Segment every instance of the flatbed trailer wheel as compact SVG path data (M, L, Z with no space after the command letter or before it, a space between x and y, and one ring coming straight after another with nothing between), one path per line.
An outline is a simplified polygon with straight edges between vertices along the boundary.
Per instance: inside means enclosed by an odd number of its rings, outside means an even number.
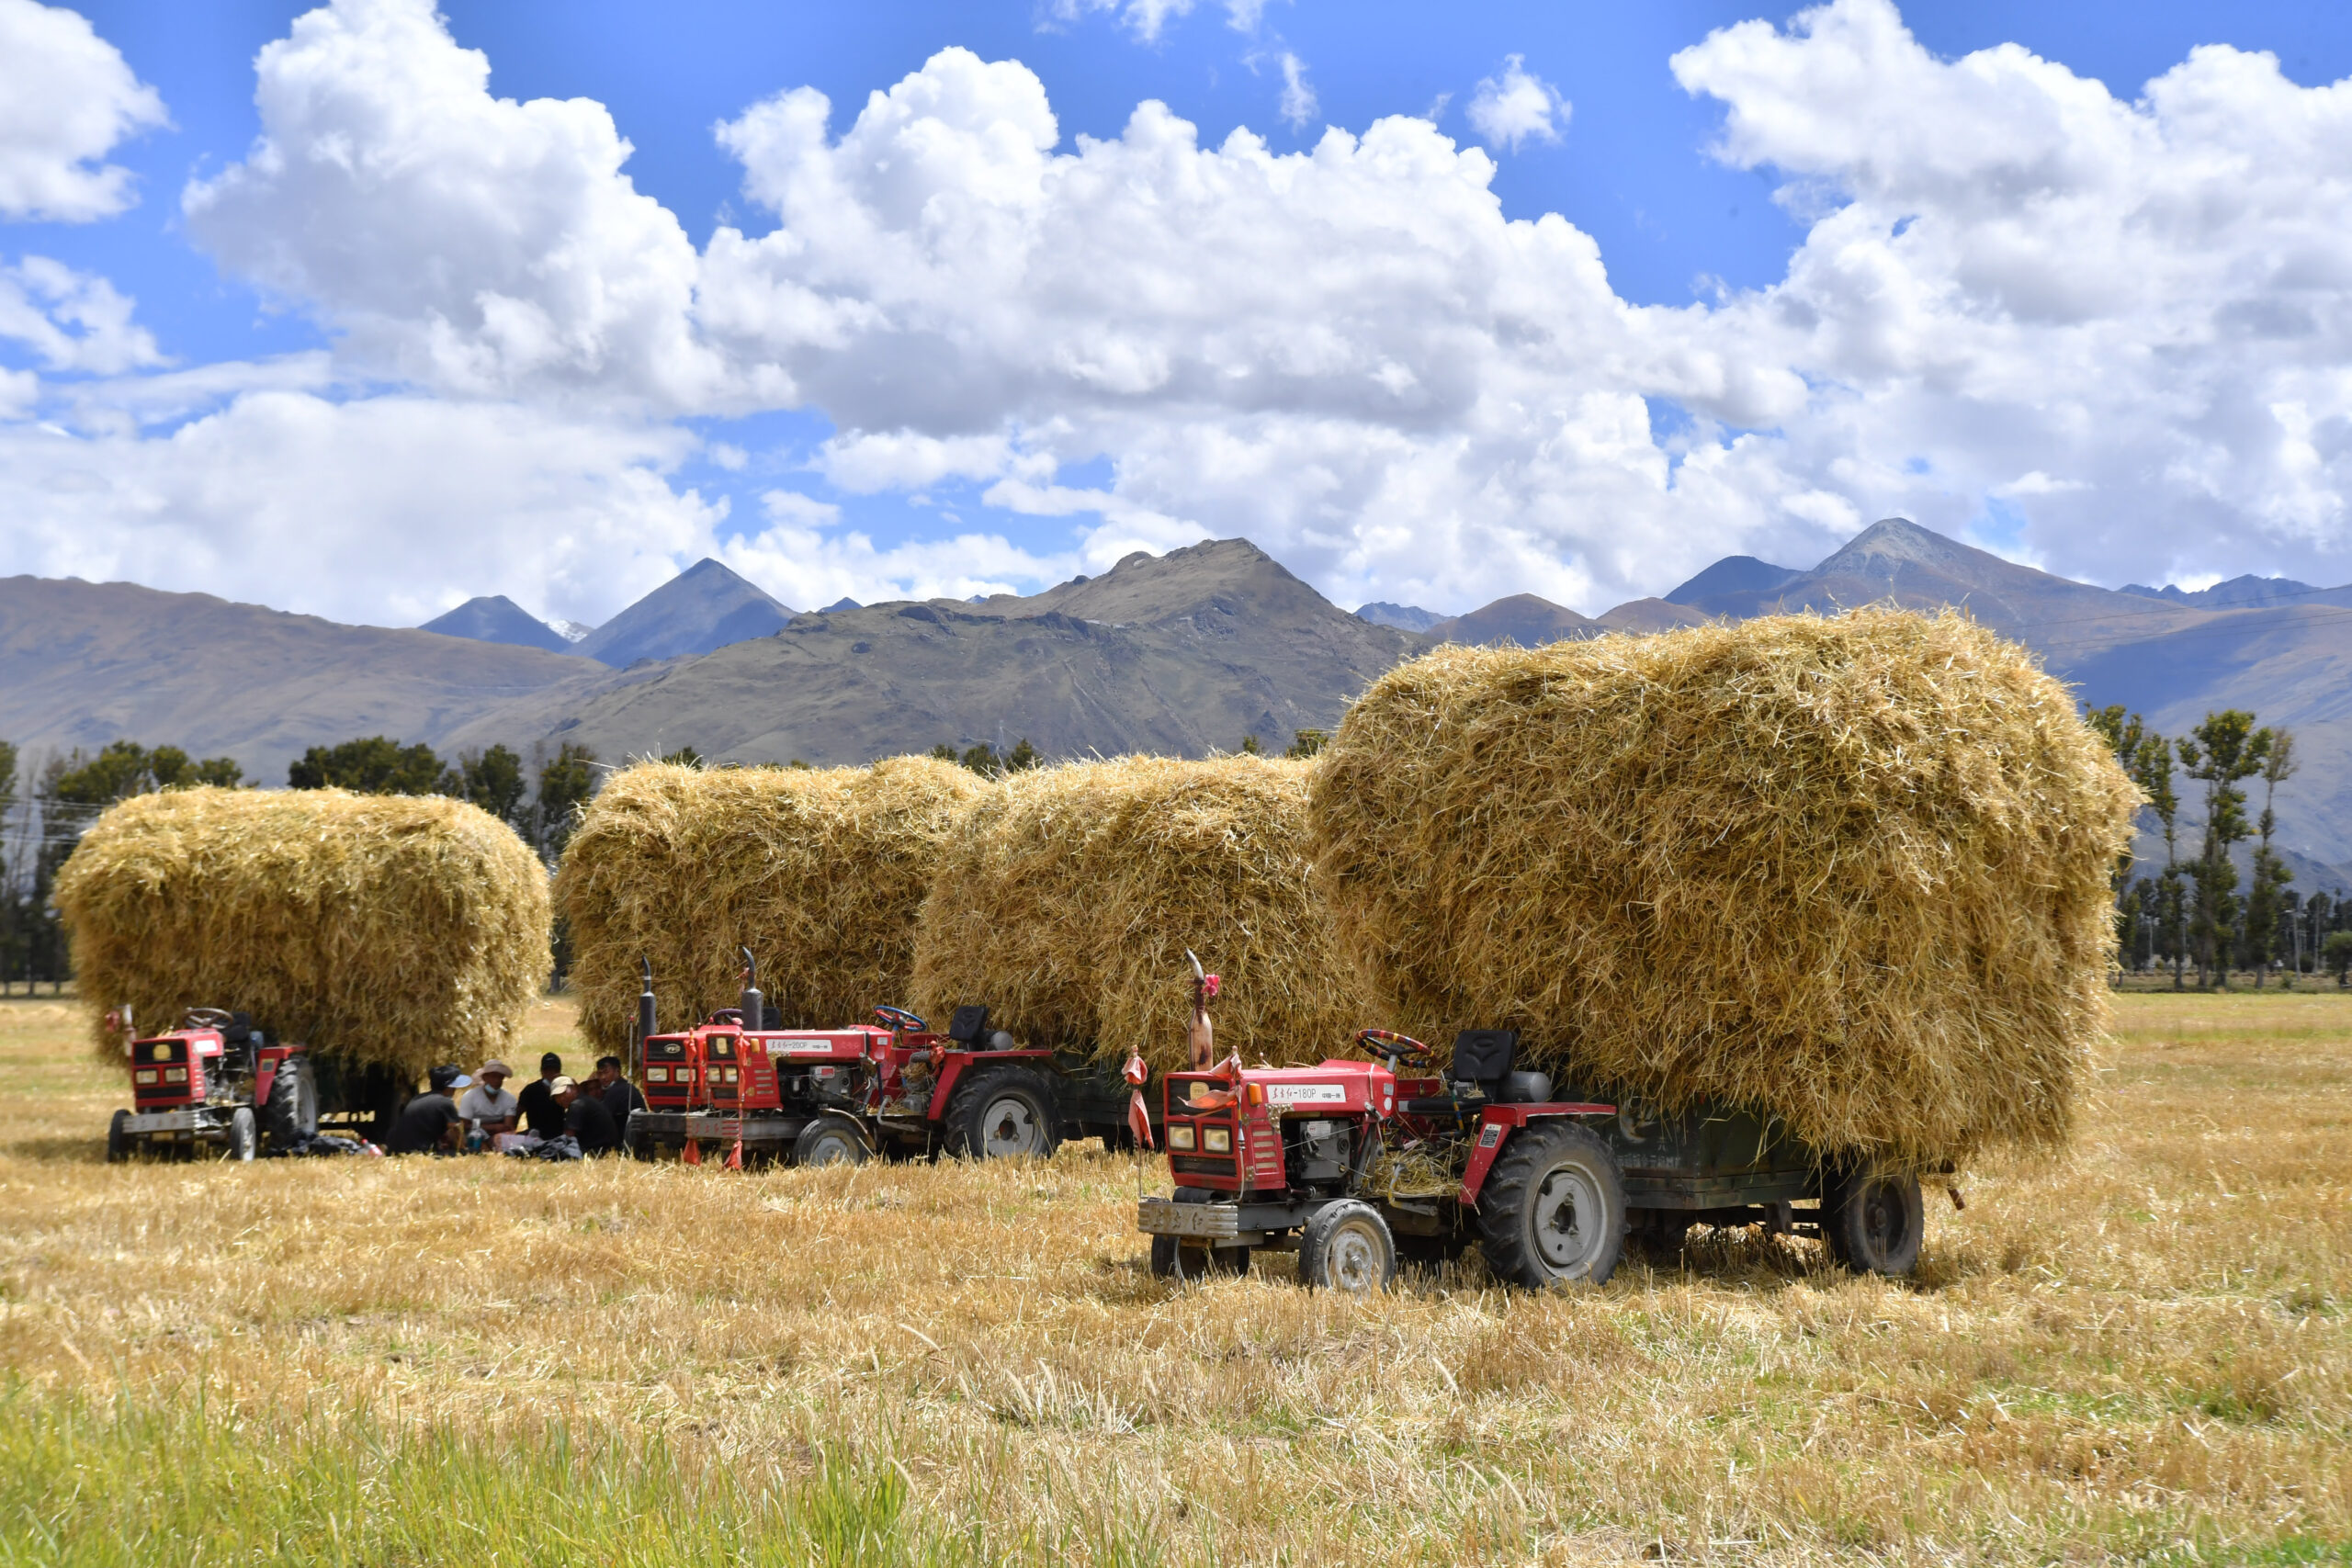
M971 1158L987 1159L1021 1156L1049 1157L1058 1144L1057 1116L1053 1088L1039 1073L1019 1066L989 1069L967 1085L959 1087L950 1114L951 1152Z
M109 1121L106 1158L108 1163L121 1163L130 1159L135 1151L135 1139L125 1129L130 1114L128 1110L118 1109Z
M226 1144L226 1158L241 1163L249 1163L254 1158L259 1140L258 1122L251 1107L240 1105L232 1110L227 1132Z
M1312 1288L1336 1290L1359 1294L1389 1289L1398 1272L1396 1241L1385 1220L1373 1205L1357 1200L1340 1200L1318 1210L1303 1229L1298 1256L1298 1273L1301 1283Z
M1536 1290L1562 1284L1605 1283L1621 1258L1628 1224L1627 1202L1617 1160L1592 1132L1566 1121L1532 1123L1510 1136L1482 1188L1476 1209L1487 1266L1498 1277Z
M793 1145L793 1164L804 1166L820 1166L837 1163L863 1164L871 1154L862 1130L848 1118L830 1113L818 1116L804 1126Z
M1890 1276L1907 1276L1916 1269L1924 1234L1924 1203L1917 1176L1867 1168L1859 1174L1838 1178L1825 1193L1821 1213L1822 1235L1832 1256L1850 1269Z
M1181 1271L1182 1278L1195 1280L1212 1276L1227 1277L1249 1274L1251 1261L1251 1248L1180 1246L1181 1237L1158 1234L1152 1237L1149 1269L1154 1278L1173 1278ZM1173 1201L1180 1203L1204 1203L1217 1201L1219 1194L1206 1190L1178 1187L1173 1192Z

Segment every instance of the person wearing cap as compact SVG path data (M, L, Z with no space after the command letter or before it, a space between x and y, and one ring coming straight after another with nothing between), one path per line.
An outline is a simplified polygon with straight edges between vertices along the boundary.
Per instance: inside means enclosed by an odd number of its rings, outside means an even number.
M576 1085L569 1077L559 1077L551 1087L557 1103L564 1107L564 1131L573 1138L583 1156L600 1156L620 1146L620 1137L612 1113L592 1078L586 1085Z
M500 1059L485 1062L474 1076L476 1082L458 1101L458 1112L468 1124L468 1147L482 1147L515 1128L519 1098L503 1087L512 1069Z
M429 1076L429 1092L413 1097L399 1115L387 1151L392 1155L421 1154L454 1149L465 1125L450 1091L469 1086L472 1080L453 1065L432 1067Z
M562 1059L558 1054L550 1052L542 1055L540 1077L524 1088L517 1098L518 1111L528 1132L536 1137L548 1139L560 1135L564 1130L565 1111L556 1102L550 1087L562 1073Z

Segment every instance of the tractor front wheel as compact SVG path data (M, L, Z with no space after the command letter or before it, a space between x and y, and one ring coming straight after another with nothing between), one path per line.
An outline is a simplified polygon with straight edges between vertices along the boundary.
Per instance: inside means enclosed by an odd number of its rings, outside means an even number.
M989 1071L958 1090L949 1114L951 1152L977 1160L1021 1156L1049 1157L1059 1143L1053 1087L1040 1075L1027 1068L1009 1067Z
M1831 1256L1852 1269L1891 1276L1908 1276L1916 1267L1923 1240L1924 1203L1917 1176L1867 1168L1859 1174L1837 1179L1829 1184L1822 1203L1821 1231Z
M823 1166L836 1163L863 1164L871 1154L861 1128L847 1117L828 1113L811 1120L800 1130L793 1147L793 1162L802 1166Z
M1385 1290L1395 1282L1397 1270L1397 1249L1392 1232L1376 1208L1358 1200L1342 1200L1323 1207L1306 1224L1301 1237L1297 1265L1300 1282L1313 1289L1331 1289L1359 1294Z
M226 1157L239 1163L249 1163L254 1158L259 1140L258 1123L251 1107L241 1105L233 1109L227 1129Z
M108 1163L121 1163L129 1160L136 1150L136 1140L126 1129L131 1112L127 1110L119 1109L111 1117L108 1128L106 1158Z
M1224 1247L1182 1245L1181 1237L1157 1234L1152 1239L1149 1268L1154 1278L1198 1280L1211 1276L1230 1277L1249 1274L1252 1249L1244 1247ZM1177 1203L1205 1203L1219 1201L1220 1194L1211 1190L1179 1187L1172 1195Z
M1476 1210L1487 1266L1498 1277L1536 1290L1559 1284L1597 1285L1606 1281L1621 1258L1628 1224L1627 1202L1617 1160L1599 1137L1584 1127L1564 1121L1533 1123L1511 1134L1481 1190Z

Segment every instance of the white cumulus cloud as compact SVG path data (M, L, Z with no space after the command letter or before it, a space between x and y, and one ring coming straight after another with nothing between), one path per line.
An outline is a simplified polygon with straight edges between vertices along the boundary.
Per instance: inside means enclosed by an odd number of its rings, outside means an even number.
M1163 104L1143 103L1115 136L1065 139L1042 83L1023 64L946 49L836 125L822 94L791 86L718 128L757 220L719 227L704 251L623 173L629 147L600 104L494 98L481 55L458 47L425 0L335 0L260 58L261 140L244 160L186 193L190 231L222 261L340 333L334 356L144 372L153 350L100 280L8 272L0 326L51 366L116 378L103 384L0 378L0 414L40 412L72 435L0 425L0 504L19 519L0 570L121 572L248 594L263 577L322 614L424 613L489 590L593 621L697 554L719 553L793 604L1023 586L1206 535L1250 536L1334 596L1464 608L1522 590L1598 611L1738 550L1805 565L1871 519L1899 512L2103 581L2261 569L2341 581L2352 525L2352 85L2298 87L2265 55L2203 48L2130 99L2014 46L1942 61L1918 45L1887 0L1839 0L1785 25L1741 23L1673 57L1678 81L1724 108L1716 157L1773 174L1808 232L1779 283L1670 310L1617 297L1597 243L1563 216L1506 217L1490 153L1399 116L1282 154L1245 129L1212 144ZM677 476L693 451L748 473L754 459L673 421L781 407L817 410L836 427L815 467L844 496L967 486L999 517L1065 518L1067 550L939 513L943 537L882 546L824 501L779 491L741 533ZM1514 57L1482 90L1471 121L1498 149L1559 132L1567 107ZM1118 8L1132 28L1175 16Z
M255 66L262 136L244 162L188 186L183 200L190 230L220 261L337 329L362 366L459 394L575 393L675 409L705 398L714 367L690 331L696 256L677 219L620 172L631 149L603 106L588 99L514 101L491 96L487 57L457 45L429 0L338 0L296 19L288 37L265 47Z
M1724 29L1672 61L1679 82L1728 106L1720 157L1788 176L1788 199L1821 212L1781 285L1735 300L1709 324L1723 350L1792 367L1818 389L1785 429L1790 458L1877 514L1900 509L1940 527L1962 527L1989 496L2020 507L2028 547L2053 569L2103 580L2226 565L2346 576L2352 465L2352 82L2309 89L2285 79L2273 57L2217 46L2198 49L2132 101L2013 44L1940 61L1911 37L1888 0L1838 0L1780 28L1756 21Z
M1513 152L1529 140L1555 143L1560 138L1560 129L1569 118L1571 106L1553 86L1524 68L1522 55L1509 55L1499 75L1480 80L1464 110L1474 128L1490 142Z
M251 392L165 434L114 430L73 434L55 425L0 424L0 572L129 580L372 624L416 624L480 592L503 592L571 618L598 622L674 573L678 561L714 552L722 510L673 488L664 476L691 446L684 434L652 426L569 423L511 405L465 405L417 395L333 400L305 391Z
M164 362L151 333L132 323L133 301L118 292L107 279L75 270L50 258L30 256L13 265L0 265L0 337L23 343L51 369L111 375Z
M83 221L107 217L127 209L134 199L130 170L102 161L124 139L166 123L164 105L153 88L138 80L115 47L100 38L85 18L71 9L24 0L0 0L0 218Z

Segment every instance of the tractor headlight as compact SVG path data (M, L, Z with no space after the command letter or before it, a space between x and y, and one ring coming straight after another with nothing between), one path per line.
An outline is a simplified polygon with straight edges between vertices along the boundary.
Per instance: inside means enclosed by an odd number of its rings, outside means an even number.
M1207 1152L1229 1153L1231 1149L1231 1131L1224 1127L1209 1127L1202 1130L1203 1146Z
M644 1071L648 1082L666 1084L669 1080L669 1070L666 1066L650 1066Z
M135 1084L141 1086L152 1086L157 1082L157 1070L153 1068L141 1068L134 1071Z
M184 1066L174 1066L164 1069L164 1082L168 1083L184 1083L187 1081L187 1069Z
M1167 1143L1170 1149L1190 1150L1195 1147L1195 1133L1192 1125L1170 1123L1167 1129Z
M723 1078L725 1082L731 1085L738 1082L738 1069L733 1066L728 1066L723 1071Z

